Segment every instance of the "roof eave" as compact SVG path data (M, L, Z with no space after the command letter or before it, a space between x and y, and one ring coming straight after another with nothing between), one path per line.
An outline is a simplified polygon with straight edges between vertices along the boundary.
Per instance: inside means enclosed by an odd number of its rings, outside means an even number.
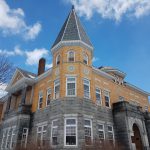
M81 46L89 50L93 53L94 47L89 45L84 42L80 40L70 40L68 41L61 41L53 47L52 46L51 51L53 54L55 50L56 52L60 47L65 46Z

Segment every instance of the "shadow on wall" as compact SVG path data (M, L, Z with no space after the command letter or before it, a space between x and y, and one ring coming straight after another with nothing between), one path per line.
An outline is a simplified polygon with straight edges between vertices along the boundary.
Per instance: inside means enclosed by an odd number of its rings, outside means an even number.
M90 141L86 141L86 143L83 143L81 146L81 150L101 150L99 149L108 150L119 150L123 148L119 142L115 141L115 142L111 140L100 140L95 139L94 142L91 143ZM55 148L53 148L53 145L52 147L49 140L43 140L41 143L40 139L37 143L35 141L35 143L31 141L27 143L26 143L26 147L24 147L25 145L20 145L22 144L18 143L15 150L32 150L30 149L35 150L55 150Z

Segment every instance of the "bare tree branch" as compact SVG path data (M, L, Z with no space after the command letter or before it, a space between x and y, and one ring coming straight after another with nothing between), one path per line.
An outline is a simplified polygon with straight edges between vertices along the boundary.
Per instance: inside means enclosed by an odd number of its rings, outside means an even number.
M0 54L0 87L4 84L8 83L11 78L14 71L14 69L13 64L9 62L8 58L5 56Z

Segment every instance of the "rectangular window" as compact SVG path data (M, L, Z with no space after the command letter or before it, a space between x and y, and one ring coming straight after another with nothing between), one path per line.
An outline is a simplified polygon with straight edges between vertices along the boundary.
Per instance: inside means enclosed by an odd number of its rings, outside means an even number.
M145 111L148 112L148 106L145 106Z
M109 141L113 141L114 139L113 126L109 125L107 126L108 128L108 139Z
M104 91L105 106L108 107L110 107L110 99L109 92L108 91Z
M52 99L51 91L50 87L48 90L47 88L47 93L46 106L49 106L50 105L51 97Z
M6 143L5 147L7 150L10 146L11 136L11 132L12 132L11 128L8 128L7 133Z
M100 142L104 142L105 136L104 129L104 125L102 124L98 124L98 133L100 141Z
M51 136L51 141L52 139L51 143L52 141L52 145L57 145L58 143L58 120L53 120L52 123Z
M65 121L65 146L76 146L77 144L77 119L75 118L66 118Z
M76 78L74 77L67 77L66 81L67 79L67 86L66 84L67 88L66 86L67 96L75 96L76 94Z
M96 101L97 105L101 105L101 90L98 88L97 87L95 91L96 97Z
M13 150L15 143L15 131L16 127L12 127L12 133L11 137L10 148L12 148Z
M85 119L84 121L84 125L85 139L85 144L87 145L91 145L92 143L92 121L90 120Z
M22 138L21 142L21 146L24 148L26 148L28 135L28 128L23 128Z
M90 98L90 81L86 79L83 80L84 92L84 97L86 98Z
M1 149L5 149L6 138L7 136L6 137L7 133L6 129L3 130L3 135L1 145Z
M38 126L37 129L37 142L38 146L41 146L39 147L45 146L46 138L47 124L43 124L45 125Z
M39 95L38 108L39 109L43 108L42 107L43 101L43 92L41 91L40 90Z
M60 80L58 79L54 81L54 97L55 99L59 98L60 94Z

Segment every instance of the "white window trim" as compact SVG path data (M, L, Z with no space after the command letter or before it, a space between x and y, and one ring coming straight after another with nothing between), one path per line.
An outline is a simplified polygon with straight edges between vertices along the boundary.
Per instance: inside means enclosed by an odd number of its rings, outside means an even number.
M74 61L71 62L76 62L75 61L75 51L73 50L69 50L67 53L67 62L70 62L69 59L69 53L72 52L74 53Z
M92 120L88 118L84 118L84 122L86 120L90 121L91 126L87 125L84 124L84 127L90 127L91 129L91 142L93 142L93 127ZM84 132L84 136L85 138L85 134ZM85 130L84 131L85 133Z
M42 107L41 109L39 104L41 96L43 98L43 91L39 91L38 95L39 93L38 98L38 108L39 110L42 109ZM42 96L39 95L42 93ZM43 100L42 101L42 106L43 104Z
M90 80L85 78L83 80L83 95L84 93L84 80L88 81L89 83L89 97L85 97L85 96L84 94L84 98L89 99L91 98L90 87ZM86 85L88 85L87 83Z
M105 90L103 91L104 95L104 103L105 101L106 103L105 98L105 96L108 96L104 94L106 93L104 92L108 92L109 94L108 93L109 100L109 107L108 106L107 107L105 102L105 106L107 108L112 108L111 107L111 103L110 96L110 91L109 90Z
M105 129L104 124L98 122L98 125L102 125L103 126L103 130L102 129L98 129L98 131L103 131L104 136L104 141L106 137L105 134Z
M22 135L21 144L21 147L22 145L25 149L27 144L28 133L29 129L27 128L23 128L23 130L26 129L27 131L25 134L23 131ZM23 140L22 142L23 138L23 134L24 135L26 136L25 140L25 144L23 146Z
M45 123L42 123L38 125L37 128L36 141L37 143L38 137L38 133L41 133L41 137L40 141L44 140L43 139L43 132L47 132L47 130L44 130L44 126L47 126L47 123L43 124ZM38 128L41 127L42 128L40 132L38 132Z
M85 52L83 55L83 62L85 65L84 60L85 60L84 57L85 55L86 57L87 64L86 65L88 65L90 63L88 62L89 60L88 56Z
M114 130L113 125L107 124L107 130L108 134L109 132L113 134L113 144L115 141L114 134ZM108 131L108 126L112 127L112 131ZM109 140L109 139L108 138L108 140Z
M78 131L77 133L78 129L78 122L77 117L65 117L64 122L64 146L67 147L77 147L78 145ZM76 121L76 145L66 145L66 120L68 119L75 119Z
M3 144L4 140L4 139L7 135L6 134L6 130L8 129L3 129L3 135L1 145L1 149L3 149L2 145L3 146L5 147L4 142Z
M97 103L97 98L96 100L96 104L101 106L102 104L102 92L101 88L97 87L96 86L95 91L95 97L98 92L96 90L97 89L101 90L100 91L99 95L100 93L100 103Z
M60 57L60 54L57 54L56 59L56 66L57 66L61 63L57 64L58 60L58 57ZM59 59L59 61L60 61L60 60Z
M56 121L58 121L58 119L54 119L53 121L52 119L51 131L51 135L50 139L51 143L52 146L56 146L58 145L53 145L52 142L52 134L53 128L57 128L58 130L58 124L57 126L53 126L53 122Z
M7 148L8 136L12 136L10 135L8 135L11 128L10 126L8 129L7 127L7 132L6 139L5 148L7 149L9 149L10 145L9 146L8 148Z
M46 94L47 92L46 97L46 107L50 105L47 105L48 95L48 90L50 90L50 93L52 97L52 92L51 88L47 88Z
M58 85L60 86L60 78L58 78L54 80L54 97L53 95L54 99L58 99L55 97L55 86ZM55 84L56 80L59 80L59 84ZM60 87L59 89L59 98L60 96Z
M76 97L77 95L77 81L76 80L77 80L75 76L67 76L66 79L66 97ZM67 90L67 85L68 81L67 83L67 78L75 78L75 91L75 95L68 95L67 91L68 89ZM70 81L69 83L71 83ZM74 83L73 81L72 83Z

